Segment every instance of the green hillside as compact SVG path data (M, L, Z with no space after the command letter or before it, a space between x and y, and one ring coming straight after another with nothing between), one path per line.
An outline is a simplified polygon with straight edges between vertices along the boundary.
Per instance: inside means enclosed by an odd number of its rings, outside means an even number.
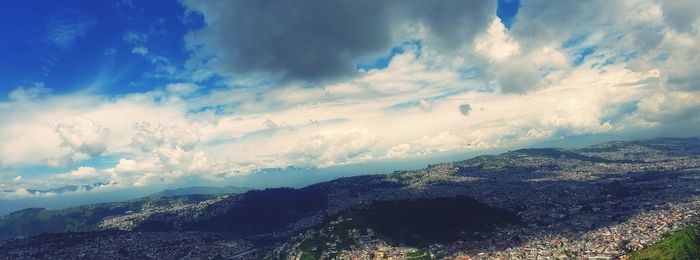
M653 245L645 249L635 253L630 258L630 260L645 260L649 259L662 260L666 259L681 260L685 260L700 259L700 228L697 226L691 226L678 231L670 235Z

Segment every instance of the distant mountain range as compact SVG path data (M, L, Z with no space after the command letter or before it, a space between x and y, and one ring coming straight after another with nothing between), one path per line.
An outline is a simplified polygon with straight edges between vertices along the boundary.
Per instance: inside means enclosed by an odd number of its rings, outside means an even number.
M212 199L218 196L239 194L251 189L230 186L226 187L202 187L196 187L166 190L138 199L122 202L101 203L74 207L57 210L50 210L42 208L30 208L14 212L0 218L0 239L4 239L19 236L28 236L45 233L91 231L99 230L99 226L105 217L114 216L144 211L156 208L171 208L184 205L189 205ZM58 193L77 190L74 185L55 189L36 191L37 192L54 192ZM84 185L84 189L88 190L96 186Z
M96 188L107 185L106 183L95 183L93 184L71 185L56 188L44 189L26 189L27 192L33 195L42 195L53 194L57 195L68 192L74 192L80 190L89 191ZM3 190L2 192L14 192L17 190Z
M197 194L211 195L224 194L239 194L244 193L252 189L250 188L239 187L231 186L220 187L202 186L196 186L192 187L188 187L175 189L169 189L156 193L150 195L150 197L160 197L179 196Z
M592 257L605 253L618 257L641 247L635 236L643 237L647 244L684 225L689 217L682 215L700 210L700 203L693 202L700 193L700 138L659 138L625 142L609 142L584 148L570 149L549 148L516 150L496 155L485 155L462 161L432 165L420 170L342 178L297 189L283 188L259 190L231 187L196 187L165 191L134 201L89 205L60 210L26 209L0 218L0 237L8 238L50 232L104 232L117 230L139 234L150 233L171 236L178 233L199 232L203 234L216 234L254 245L255 253L246 253L246 257L271 259L368 256L380 245L386 254L398 256L443 257L466 256L479 251L486 258L513 254L526 258L537 248L557 247L562 250L537 251L540 256L577 258ZM0 254L26 251L33 238L0 244ZM672 225L655 226L657 221L675 219ZM98 243L86 241L81 248L101 247ZM55 233L51 241L61 236ZM110 233L104 236L123 236Z

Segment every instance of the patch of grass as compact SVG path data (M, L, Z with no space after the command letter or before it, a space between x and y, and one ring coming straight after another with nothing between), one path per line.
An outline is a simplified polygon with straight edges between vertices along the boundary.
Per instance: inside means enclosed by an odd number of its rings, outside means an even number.
M700 228L697 226L690 226L667 236L662 240L651 246L635 253L628 259L633 260L646 260L657 259L662 260L666 259L681 260L685 260L700 259Z
M302 253L301 259L318 259L320 256L320 252L325 248L325 244L326 240L319 238L311 238L313 239L308 239L302 242L299 247Z
M429 252L421 250L417 250L417 251L407 253L405 256L405 259L422 260L430 260L434 259L430 256Z

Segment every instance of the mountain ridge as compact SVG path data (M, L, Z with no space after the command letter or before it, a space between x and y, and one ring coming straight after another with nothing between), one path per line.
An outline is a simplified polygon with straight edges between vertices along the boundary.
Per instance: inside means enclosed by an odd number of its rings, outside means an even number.
M695 193L694 176L700 177L700 138L653 139L624 142L608 142L584 148L563 149L555 148L522 149L495 155L484 155L460 161L435 164L421 170L399 171L387 174L347 177L314 184L298 189L288 188L253 190L241 194L216 196L189 203L152 207L105 217L89 230L121 230L129 232L207 232L222 233L254 243L259 247L278 252L268 256L293 255L301 249L293 246L312 238L299 235L323 231L329 220L337 217L344 212L383 201L432 200L464 196L491 207L512 211L528 225L516 229L531 232L554 232L561 229L587 233L619 222L626 223L640 212L654 209L654 203L662 201L678 203ZM518 236L502 238L516 247L525 242L519 237L535 235L528 232ZM489 244L487 237L500 237L496 229L488 236L480 236ZM337 253L350 248L328 248ZM281 246L270 249L271 244L284 242ZM442 252L430 246L432 252Z

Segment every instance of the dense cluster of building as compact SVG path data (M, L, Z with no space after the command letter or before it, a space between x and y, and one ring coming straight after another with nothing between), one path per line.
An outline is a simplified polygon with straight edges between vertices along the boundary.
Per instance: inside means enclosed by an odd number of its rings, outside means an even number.
M643 248L659 240L665 235L683 227L700 212L700 159L696 154L672 156L641 147L632 147L623 151L606 151L602 153L588 153L597 157L576 158L536 156L514 152L505 156L477 158L461 162L435 165L423 170L391 175L387 178L411 188L370 191L360 195L345 197L350 191L336 193L334 204L339 210L352 205L370 203L374 200L435 197L455 195L466 195L495 207L512 210L520 216L523 224L503 227L491 232L477 235L481 239L466 239L447 244L434 244L425 249L432 255L440 258L473 259L550 259L554 258L573 259L613 259ZM413 249L393 247L378 239L371 243L359 243L356 238L350 247L334 249L338 255L352 259L400 259ZM291 256L300 256L301 251L298 247L306 239L316 238L315 233L310 233L278 248L298 253Z
M341 216L337 219L329 222L329 224L322 228L317 230L310 230L294 237L288 242L268 253L267 258L276 259L342 259L406 259L413 255L419 256L432 257L429 252L419 250L414 248L406 247L394 247L376 236L375 232L371 228L364 229L352 228L346 229L341 226L348 221L352 220Z
M0 242L0 259L181 259L186 258L209 259L221 259L244 258L253 254L258 251L249 243L241 240L229 239L209 233L193 232L127 232L106 231L102 232L72 233L43 235L27 240L7 240Z
M230 197L227 195L223 195L214 198L195 203L171 204L160 206L147 206L138 211L132 212L127 212L126 214L107 217L100 224L100 229L111 230L122 230L126 231L133 230L137 225L153 216L161 214L188 216L198 216L198 213L203 213L211 205L223 201Z

